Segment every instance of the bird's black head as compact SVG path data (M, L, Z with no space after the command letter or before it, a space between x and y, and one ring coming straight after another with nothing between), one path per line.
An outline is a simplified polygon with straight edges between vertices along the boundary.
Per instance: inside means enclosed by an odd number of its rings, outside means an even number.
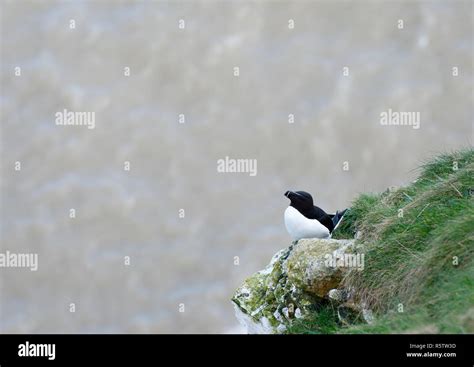
M304 191L288 191L284 194L291 202L290 206L292 206L302 212L309 210L313 208L313 200L312 196L308 193Z

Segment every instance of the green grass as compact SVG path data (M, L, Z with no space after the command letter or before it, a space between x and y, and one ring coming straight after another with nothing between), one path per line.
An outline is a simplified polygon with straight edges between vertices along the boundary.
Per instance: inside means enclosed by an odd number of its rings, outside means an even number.
M355 299L366 303L374 312L376 319L372 325L360 324L349 327L338 326L337 321L335 329L323 328L326 332L349 333L399 333L403 332L436 333L474 333L474 154L474 150L468 149L439 156L423 165L418 180L406 187L388 190L381 194L364 194L357 198L333 238L352 238L357 234L358 241L365 245L365 268L363 272L353 271L344 279L344 286L355 289ZM308 332L321 330L317 327L318 315L311 320L298 321L290 332ZM328 325L329 321L325 319L324 324Z
M291 334L328 334L337 332L338 328L337 315L336 310L330 305L326 305L319 310L320 311L314 313L310 318L303 320L296 320L288 327L287 332Z

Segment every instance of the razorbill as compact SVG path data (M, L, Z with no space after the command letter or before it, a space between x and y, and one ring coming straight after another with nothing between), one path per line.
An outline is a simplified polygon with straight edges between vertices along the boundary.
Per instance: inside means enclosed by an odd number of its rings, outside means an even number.
M284 195L291 201L290 205L285 211L284 217L287 230L291 237L296 241L303 238L328 238L340 222L347 209L341 212L337 211L336 214L330 215L320 208L314 205L312 196L308 193L303 191L287 191Z

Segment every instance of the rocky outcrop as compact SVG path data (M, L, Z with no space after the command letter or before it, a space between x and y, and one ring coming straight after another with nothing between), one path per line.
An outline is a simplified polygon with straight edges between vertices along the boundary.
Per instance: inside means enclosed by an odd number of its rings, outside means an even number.
M370 321L371 313L362 306L351 301L350 290L341 289L341 283L346 273L352 270L362 270L364 265L363 248L352 240L316 239L303 239L276 253L267 267L248 278L237 290L232 299L238 320L246 327L249 333L283 333L294 319L307 317L318 310L322 304L333 303L337 309L341 323L349 323L360 319Z

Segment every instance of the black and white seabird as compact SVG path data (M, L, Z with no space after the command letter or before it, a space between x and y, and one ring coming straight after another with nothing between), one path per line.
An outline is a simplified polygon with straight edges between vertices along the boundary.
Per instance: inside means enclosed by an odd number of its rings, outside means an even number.
M284 195L291 201L290 205L285 211L284 217L287 230L291 237L296 241L303 238L328 238L340 222L347 209L341 212L337 211L335 215L328 214L323 210L313 204L313 198L309 193L302 191L287 191Z

